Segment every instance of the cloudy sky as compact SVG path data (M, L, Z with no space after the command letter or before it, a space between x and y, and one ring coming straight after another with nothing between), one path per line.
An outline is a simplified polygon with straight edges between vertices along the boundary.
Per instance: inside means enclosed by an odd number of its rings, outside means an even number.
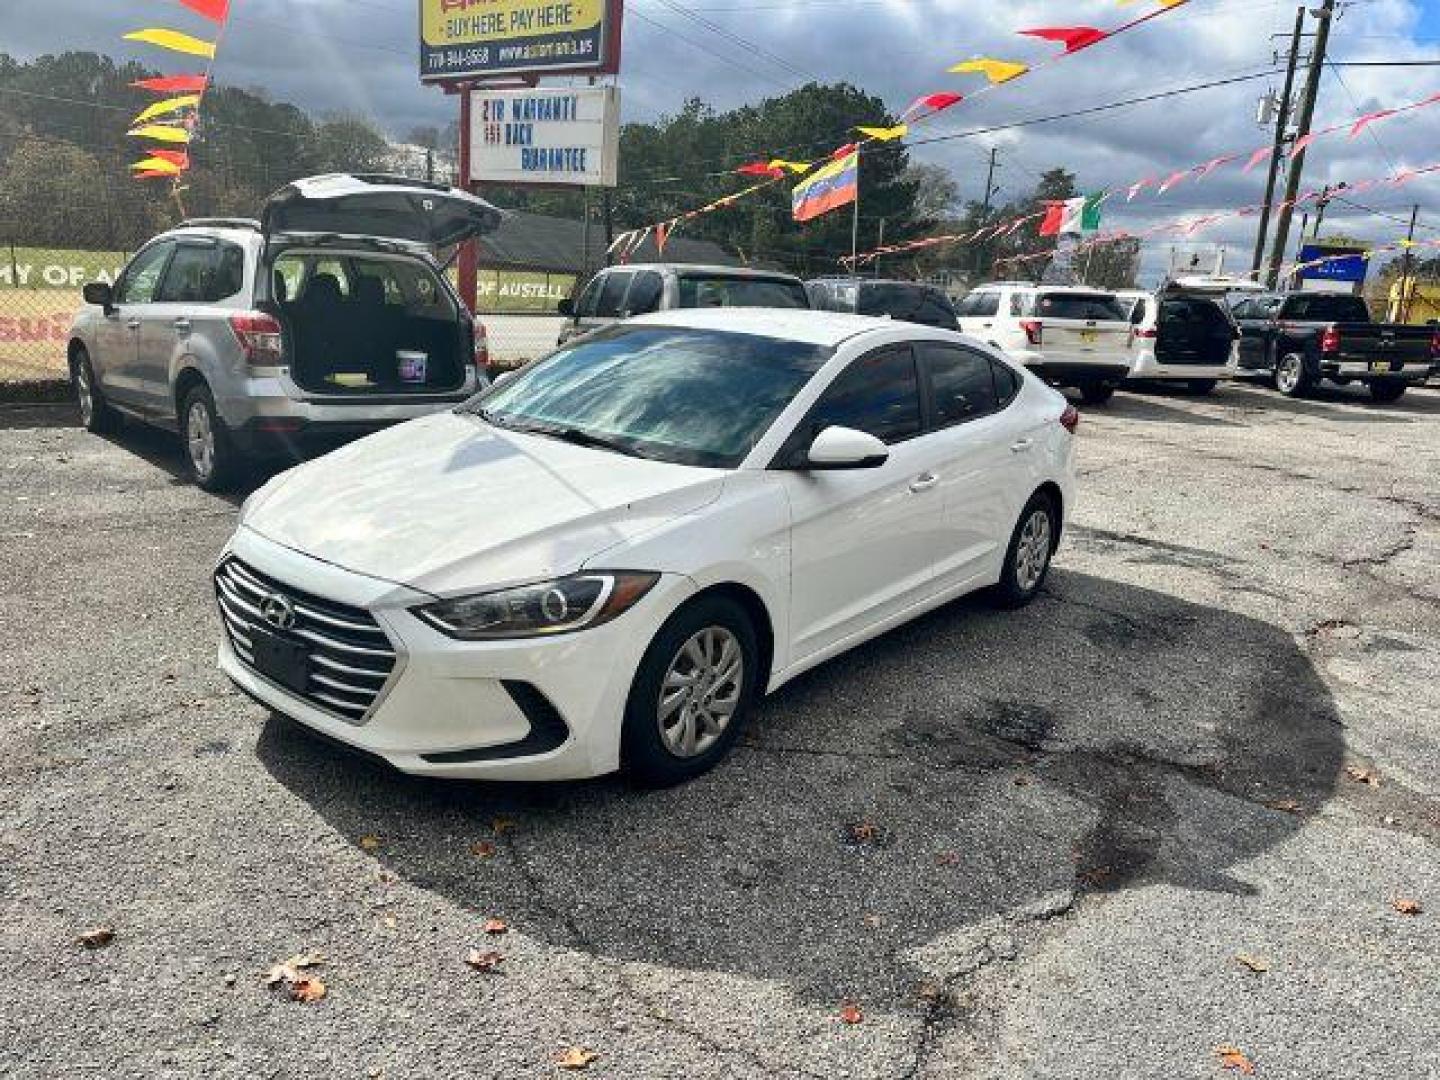
M977 79L945 74L948 64L979 53L1036 63L1056 51L1051 45L1014 35L1021 28L1052 25L1112 26L1148 2L1121 9L1111 0L675 0L629 0L621 82L626 118L654 118L693 94L722 107L765 97L811 79L849 81L881 96L897 111L922 92L978 89ZM417 83L415 0L234 0L231 25L216 66L219 81L256 88L316 111L354 111L370 116L397 137L418 124L442 124L453 116L454 100ZM916 139L995 126L1198 83L1273 70L1295 18L1295 0L1193 0L1140 29L966 102L915 131ZM999 147L1001 200L1031 188L1039 172L1058 163L1076 172L1087 191L1108 187L1258 146L1268 138L1254 123L1255 100L1278 79L1259 79L1090 116L917 146L913 156L951 169L967 197L980 195L989 148ZM1347 63L1440 59L1440 0L1349 0L1335 27L1317 117L1317 127L1440 92L1440 67L1345 67ZM200 30L204 24L171 0L2 0L0 48L22 57L74 48L95 49L161 66L176 62L151 48L120 41L123 31L147 24ZM1338 135L1313 144L1306 185L1370 177L1440 161L1440 107L1378 125L1354 141ZM1243 175L1234 167L1156 198L1109 204L1105 226L1129 228L1260 200L1264 171ZM1440 236L1439 175L1396 190L1371 191L1355 200L1375 210L1402 216L1418 201ZM1378 241L1392 240L1404 225L1336 203L1326 220L1345 232ZM1218 227L1203 236L1248 251L1252 235L1246 227ZM1146 258L1147 269L1163 268L1167 253L1156 248Z

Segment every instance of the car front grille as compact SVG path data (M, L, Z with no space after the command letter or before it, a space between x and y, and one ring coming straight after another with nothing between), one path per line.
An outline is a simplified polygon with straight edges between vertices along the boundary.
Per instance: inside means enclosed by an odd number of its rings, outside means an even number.
M367 611L314 596L264 575L233 556L221 563L214 575L217 600L228 639L237 656L259 675L275 680L257 664L254 643L257 633L271 633L303 647L305 659L303 678L284 688L318 708L351 723L361 721L379 696L398 659L388 636ZM266 619L261 610L279 600L294 614L290 626L278 626Z

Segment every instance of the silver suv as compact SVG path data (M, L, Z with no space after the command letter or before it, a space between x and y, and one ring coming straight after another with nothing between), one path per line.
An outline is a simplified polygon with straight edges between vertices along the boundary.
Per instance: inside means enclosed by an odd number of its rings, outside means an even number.
M502 213L485 201L457 189L390 176L337 174L295 181L267 200L262 219L198 219L161 234L139 249L114 285L91 283L68 338L69 369L84 425L96 433L114 427L124 415L181 432L194 481L208 490L223 488L233 479L243 459L296 451L301 444L351 436L450 407L484 386L484 330L473 321L431 253L495 228Z

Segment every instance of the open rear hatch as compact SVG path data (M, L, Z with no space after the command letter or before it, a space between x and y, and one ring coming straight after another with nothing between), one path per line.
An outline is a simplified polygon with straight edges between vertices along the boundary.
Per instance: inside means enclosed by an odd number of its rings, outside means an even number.
M303 178L282 187L267 199L262 216L262 227L267 239L279 234L322 234L397 240L439 249L496 229L504 213L477 196L457 188L383 174L354 174L342 173Z

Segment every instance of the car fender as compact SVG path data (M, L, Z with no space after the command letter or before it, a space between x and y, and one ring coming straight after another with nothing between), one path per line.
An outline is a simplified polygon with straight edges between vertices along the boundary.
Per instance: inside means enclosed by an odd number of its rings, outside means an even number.
M218 356L212 342L202 333L194 333L179 339L171 355L168 367L168 382L171 392L173 415L178 417L179 404L176 391L186 379L186 372L193 372L199 375L209 387L222 418L230 422L226 414L226 390L237 376Z

